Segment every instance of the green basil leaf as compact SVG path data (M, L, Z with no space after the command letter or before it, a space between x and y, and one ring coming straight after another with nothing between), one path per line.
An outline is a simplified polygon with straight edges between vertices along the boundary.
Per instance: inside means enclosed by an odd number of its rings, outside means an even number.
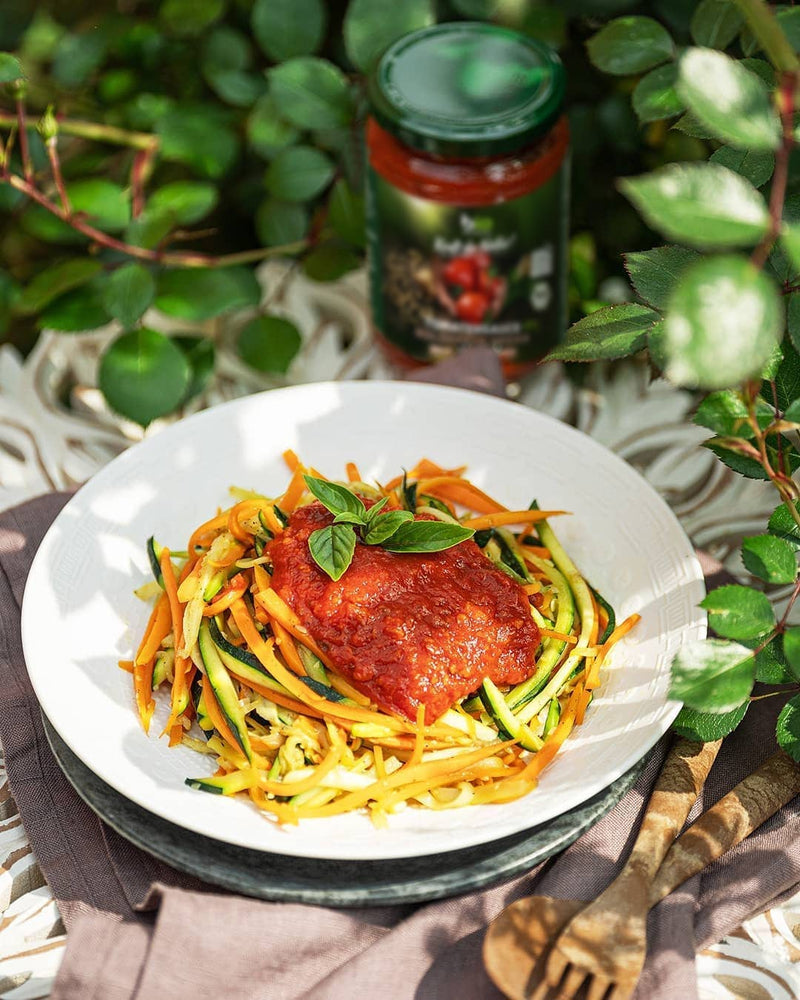
M96 259L80 257L67 260L48 267L35 276L23 290L16 303L16 310L26 314L38 312L54 299L63 294L85 284L102 269L102 264Z
M729 145L724 145L715 150L710 157L710 162L717 163L734 171L746 179L757 188L763 186L773 175L775 164L775 157L770 150L738 149Z
M23 76L22 70L19 62L14 56L7 52L0 52L0 84L4 84L13 82Z
M316 51L324 39L327 20L326 7L322 0L256 0L252 12L252 27L255 38L267 56L279 63L297 56L306 56Z
M719 49L727 49L745 23L744 16L732 0L702 0L693 13L690 25L691 36L697 45Z
M324 153L314 147L301 145L287 148L276 155L266 172L266 184L271 193L277 198L287 201L303 202L313 199L330 183L334 173L334 164Z
M328 129L348 124L352 117L353 109L348 80L339 68L327 60L309 56L290 59L269 71L270 93L283 116L292 123L304 129Z
M347 512L360 517L362 525L366 518L366 508L361 499L345 486L332 482L307 475L305 475L304 479L309 490L331 513L336 514Z
M768 524L768 529L770 533L784 540L796 550L800 549L800 528L785 504L781 504L775 510L770 517ZM800 499L793 502L796 511L800 514Z
M356 535L352 526L345 524L332 524L311 533L308 544L312 557L319 567L334 581L339 580L351 563L356 545Z
M218 192L214 185L208 183L188 181L177 181L165 185L155 190L148 200L147 210L159 214L170 214L174 222L186 225L196 223L205 216L216 206L218 199Z
M754 668L752 652L742 645L715 639L692 641L681 648L672 661L672 677L670 689L670 697L683 702L688 707L697 711L718 714L730 713L739 708L746 702L752 689Z
M189 363L181 350L171 339L156 331L144 327L122 335L108 347L101 360L99 372L99 386L112 408L124 416L146 426L155 419L176 409L185 398L191 375Z
M244 266L212 269L189 268L163 271L159 277L155 302L156 307L168 315L191 321L204 321L228 311L258 304L261 297L261 288L252 270Z
M742 554L744 565L753 575L766 582L776 584L794 583L797 575L797 561L795 551L787 542L773 535L766 534L744 538L742 545Z
M614 19L588 40L587 46L591 62L604 72L616 75L628 75L637 74L672 58L674 54L674 42L665 28L652 18L639 16L628 16Z
M748 378L759 376L781 338L784 323L783 306L774 282L743 256L726 255L703 259L689 266L682 275L670 299L665 328L665 347L668 360L666 376L677 385L721 389L738 384ZM747 351L740 349L747 342Z
M411 512L403 510L395 510L380 514L373 520L369 524L362 536L366 545L379 545L384 544L395 534L402 524L407 523L413 520Z
M625 266L635 290L644 301L656 309L662 309L666 307L671 293L679 278L689 265L700 259L700 255L696 251L680 246L668 245L655 248L651 250L624 254Z
M742 67L738 61L716 50L705 48L689 48L680 59L677 91L695 117L713 132L715 137L743 148L765 150L778 148L781 141L781 125L772 103L770 93L761 78Z
M732 711L724 713L714 713L700 712L685 706L680 711L673 724L673 729L679 735L687 739L703 742L712 742L725 737L737 727L744 717L750 705L750 701L746 701L741 705Z
M658 313L637 303L626 303L599 309L575 323L567 330L565 342L549 353L548 360L578 361L609 360L631 355L646 346L648 329L660 318Z
M281 317L273 316L257 316L246 324L239 333L237 345L239 353L243 360L258 371L281 374L287 372L292 361L302 346L302 336L294 323Z
M459 525L436 521L405 521L383 545L387 550L400 553L405 552L415 552L420 553L441 551L454 546L472 537L474 531Z
M367 525L377 517L389 502L389 497L387 496L373 504L367 511L366 521Z
M685 111L685 103L676 90L677 68L673 63L654 68L637 83L632 95L632 106L640 122L645 123L671 118Z
M750 639L763 636L776 626L773 607L764 593L739 584L729 584L713 589L699 605L709 612L709 627L722 637L732 639Z
M342 511L334 516L334 523L341 523L355 525L353 526L363 527L366 522L364 517L349 511ZM366 520L368 521L368 515Z
M350 0L344 20L343 33L346 52L353 64L361 70L369 70L388 46L400 36L435 23L432 0Z
M150 271L142 265L134 262L122 266L112 273L104 283L102 301L109 314L118 320L126 328L134 325L152 302L155 294L155 281Z
M670 239L704 248L754 245L765 235L769 227L769 215L764 198L751 184L738 174L717 163L671 163L643 176L623 179L620 188L642 215L647 223Z
M778 743L784 751L796 761L800 762L800 695L797 695L788 701L779 714L776 727L776 735Z

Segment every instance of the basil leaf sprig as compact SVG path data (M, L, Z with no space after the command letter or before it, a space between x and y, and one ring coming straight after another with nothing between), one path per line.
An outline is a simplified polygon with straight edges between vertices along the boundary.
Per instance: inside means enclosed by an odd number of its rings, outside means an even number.
M310 476L303 476L308 489L334 516L334 523L313 532L309 538L309 550L315 562L334 581L338 581L351 564L358 540L367 545L379 545L389 551L397 553L427 553L441 551L456 545L473 536L473 530L460 525L438 521L415 520L410 510L383 510L389 499L385 497L368 509L360 498L345 486Z

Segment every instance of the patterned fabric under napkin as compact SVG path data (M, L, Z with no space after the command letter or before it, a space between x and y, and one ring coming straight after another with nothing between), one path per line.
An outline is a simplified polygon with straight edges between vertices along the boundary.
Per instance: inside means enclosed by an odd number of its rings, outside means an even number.
M23 661L20 636L20 603L29 566L44 533L68 497L56 494L40 497L0 516L0 730L11 787L30 841L65 919L68 945L51 1000L156 1000L183 995L198 1000L329 1000L357 995L392 1000L497 1000L500 996L482 969L481 946L486 925L511 901L533 892L589 900L598 894L618 870L633 840L641 812L663 758L664 746L657 748L633 789L608 815L557 858L525 875L490 889L427 905L342 910L259 901L223 892L176 871L135 848L99 820L70 787L51 754ZM650 953L637 993L638 1000L690 1000L697 996L693 954L800 886L800 801L796 799L707 873L693 878L652 912L649 925ZM726 740L704 791L702 807L712 804L775 750L774 723L782 698L757 701L739 729Z

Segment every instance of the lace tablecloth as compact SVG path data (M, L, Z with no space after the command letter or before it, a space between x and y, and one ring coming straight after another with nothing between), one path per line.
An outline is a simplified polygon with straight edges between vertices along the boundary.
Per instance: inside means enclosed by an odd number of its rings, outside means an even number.
M694 544L716 556L736 575L747 578L738 556L741 537L761 532L777 500L770 486L734 475L698 444L708 433L691 423L692 396L661 381L651 382L646 366L633 363L587 368L585 384L576 387L557 364L546 366L523 384L511 388L518 401L572 423L628 460L668 500ZM94 385L99 353L115 331L112 327L79 337L44 333L32 355L24 362L8 347L0 348L0 509L44 492L78 485L143 434L141 429L110 415ZM332 285L314 285L295 272L275 263L264 266L259 274L270 308L291 317L303 333L303 347L286 376L268 378L251 371L237 359L234 348L237 331L249 316L241 314L210 329L219 347L215 380L186 412L263 388L335 378L391 377L371 345L362 273ZM0 758L0 1000L37 1000L48 996L65 947L64 928L17 814ZM737 932L697 957L700 1000L792 1000L800 995L800 893L794 899L746 922ZM168 329L164 316L147 316L148 325ZM790 587L769 594L779 608ZM148 435L163 429L163 421L150 426Z

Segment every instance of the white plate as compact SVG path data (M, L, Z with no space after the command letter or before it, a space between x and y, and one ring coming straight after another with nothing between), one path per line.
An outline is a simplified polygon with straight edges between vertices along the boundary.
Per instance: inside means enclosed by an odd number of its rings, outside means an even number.
M207 410L128 450L102 470L71 499L50 528L33 562L23 601L22 636L28 671L41 706L63 740L101 779L144 808L180 826L219 840L282 854L339 859L377 859L430 854L480 844L526 829L573 808L623 774L658 740L679 709L667 699L669 663L680 643L705 635L702 574L687 537L664 502L624 461L574 429L520 405L460 390L408 383L322 383L262 393ZM148 535L181 549L194 527L231 502L227 490L233 484L278 496L289 478L281 454L288 447L329 476L343 476L345 461L356 461L364 477L386 480L424 455L447 467L468 464L470 478L513 508L526 507L534 495L542 506L575 512L554 522L559 536L585 575L614 605L620 618L639 611L643 621L615 649L585 723L569 740L532 795L511 803L437 812L410 808L392 817L388 829L376 830L364 814L304 821L297 827L282 829L245 802L190 790L183 779L210 773L208 758L157 738L168 713L160 704L149 739L142 733L134 708L131 679L116 663L132 656L150 611L132 593L150 575L144 545Z

